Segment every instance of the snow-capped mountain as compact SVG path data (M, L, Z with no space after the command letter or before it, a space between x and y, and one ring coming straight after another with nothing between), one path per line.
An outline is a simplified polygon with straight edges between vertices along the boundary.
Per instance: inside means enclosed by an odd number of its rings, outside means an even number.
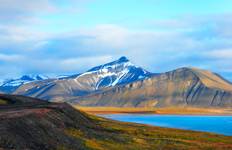
M0 91L6 93L10 93L17 89L18 87L22 85L30 82L44 80L49 78L47 76L39 75L24 75L19 78L11 79L9 79L3 80L0 84Z
M16 90L15 94L18 94L30 96L37 97L45 99L56 99L63 98L66 96L81 96L92 93L92 92L96 92L105 88L111 87L128 83L138 80L141 80L151 76L153 74L133 64L125 57L122 57L117 60L106 64L95 67L83 73L67 77L48 80L47 81L33 82L29 84L25 84L21 86Z
M83 73L44 80L40 80L35 82L32 81L27 84L23 84L15 90L14 94L29 96L51 101L58 101L67 102L83 106L100 106L123 107L162 107L178 106L222 107L232 107L232 84L218 75L209 71L195 68L190 68L186 67L159 74L153 74L133 64L125 57L122 57L117 60L106 64L95 67Z
M133 64L125 57L122 57L117 60L106 64L95 67L89 70L85 73L78 76L77 79L88 74L96 75L99 79L96 84L96 89L103 87L107 87L112 86L129 83L140 79L143 79L150 76L152 74L144 69Z

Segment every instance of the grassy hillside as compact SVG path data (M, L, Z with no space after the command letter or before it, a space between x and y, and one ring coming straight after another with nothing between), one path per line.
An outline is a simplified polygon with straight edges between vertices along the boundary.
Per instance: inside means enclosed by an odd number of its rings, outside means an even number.
M19 149L52 150L54 149L61 150L134 150L175 149L189 149L193 150L206 149L232 149L232 137L207 133L163 128L129 123L125 123L109 120L84 113L73 108L69 105L64 103L56 104L58 103L49 103L40 102L28 104L23 103L16 107L11 104L3 104L0 113L0 149ZM7 96L14 101L18 97L12 96Z

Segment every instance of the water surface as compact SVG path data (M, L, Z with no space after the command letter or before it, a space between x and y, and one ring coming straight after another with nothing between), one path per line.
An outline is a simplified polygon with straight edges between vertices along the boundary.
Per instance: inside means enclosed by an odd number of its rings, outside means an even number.
M129 122L139 123L157 126L164 127L174 128L192 130L199 131L203 131L210 132L232 136L232 116L204 116L184 115L157 115L153 114L149 115L133 114L112 114L108 115L101 115L101 116L112 119L120 121Z

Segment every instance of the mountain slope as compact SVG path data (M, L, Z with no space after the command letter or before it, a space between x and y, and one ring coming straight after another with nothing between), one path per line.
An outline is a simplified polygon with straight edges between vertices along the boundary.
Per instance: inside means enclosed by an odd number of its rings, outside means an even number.
M23 75L22 77L14 79L7 79L3 81L0 85L0 91L3 93L10 93L14 92L17 88L24 84L29 83L34 81L38 81L48 79L48 77L40 75Z
M124 107L158 107L181 106L215 107L232 107L232 84L227 81L218 75L209 71L195 68L182 68L164 73L157 74L153 74L141 68L134 65L125 57L122 57L115 61L102 65L93 68L84 73L57 79L52 79L33 82L21 86L13 93L15 94L35 97L51 101L64 101L83 106L101 106Z
M65 97L74 96L83 96L106 88L124 84L130 83L135 81L144 79L150 77L152 74L141 68L134 65L125 57L122 57L117 60L100 66L95 67L91 69L84 73L58 79L48 80L26 84L21 86L20 88L16 90L15 94L30 96L45 99L57 101L61 101L65 99Z
M223 90L228 91L232 91L232 87L231 83L230 83L218 75L206 70L202 70L195 68L190 68L199 78L204 85L210 88L220 89Z
M0 104L0 149L7 150L13 149L44 150L53 150L57 149L68 150L135 150L143 149L145 150L162 149L213 149L217 150L232 149L232 137L206 133L173 129L169 129L128 123L124 123L105 119L87 114L83 112L76 110L69 105L64 103L52 103L41 101L41 103L37 100L30 98L5 95L1 95L1 99L5 100L6 96L8 101L18 101L16 100L25 98L25 104L21 101L17 103L17 107L13 104Z
M151 77L150 78L124 85L106 89L100 92L94 93L84 97L70 97L69 99L72 103L77 104L83 106L103 106L126 107L159 107L182 106L187 106L210 107L232 107L232 85L221 78L217 75L208 71L198 69L194 68L181 68L176 70L165 73Z

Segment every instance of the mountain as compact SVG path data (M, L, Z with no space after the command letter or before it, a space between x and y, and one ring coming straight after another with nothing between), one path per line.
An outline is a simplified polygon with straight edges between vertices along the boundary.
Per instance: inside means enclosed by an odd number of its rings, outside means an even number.
M84 74L82 74L82 76L86 74L96 74L101 77L101 80L98 81L96 85L96 89L104 87L108 87L118 85L129 83L137 80L146 78L152 75L151 74L151 73L145 70L140 67L136 66L129 61L126 57L122 57L117 60L113 62L109 63L99 66L93 68L88 71Z
M101 92L96 92L84 97L70 97L69 99L72 103L84 106L103 106L126 107L164 107L183 106L206 107L232 107L232 85L224 79L219 76L218 75L208 71L195 68L182 68L157 75L149 78L124 85L102 90Z
M125 84L131 83L135 81L142 80L151 77L153 74L133 64L125 57L122 57L117 60L106 64L95 67L81 74L74 75L62 78L56 79L44 80L22 85L18 88L14 94L24 95L28 96L37 97L43 99L58 101L63 101L66 97L75 96L84 96L92 93L104 89Z
M125 57L122 57L115 61L102 65L93 68L84 73L57 79L43 80L22 85L16 90L14 94L30 96L52 101L64 101L83 106L101 106L124 107L159 107L182 106L207 107L232 107L232 84L218 75L209 71L196 68L188 68L186 67L163 73L154 74L134 65Z
M129 150L142 149L146 150L163 149L199 149L197 150L212 149L218 150L227 149L232 149L232 137L201 132L155 127L129 123L125 123L106 119L88 114L75 109L66 103L54 103L43 101L37 99L20 96L8 95L0 95L0 150L7 150L77 150Z
M1 82L0 85L0 91L3 93L11 93L15 91L18 87L24 84L34 81L38 81L48 79L48 77L40 75L23 75L22 77L14 79L7 79Z

